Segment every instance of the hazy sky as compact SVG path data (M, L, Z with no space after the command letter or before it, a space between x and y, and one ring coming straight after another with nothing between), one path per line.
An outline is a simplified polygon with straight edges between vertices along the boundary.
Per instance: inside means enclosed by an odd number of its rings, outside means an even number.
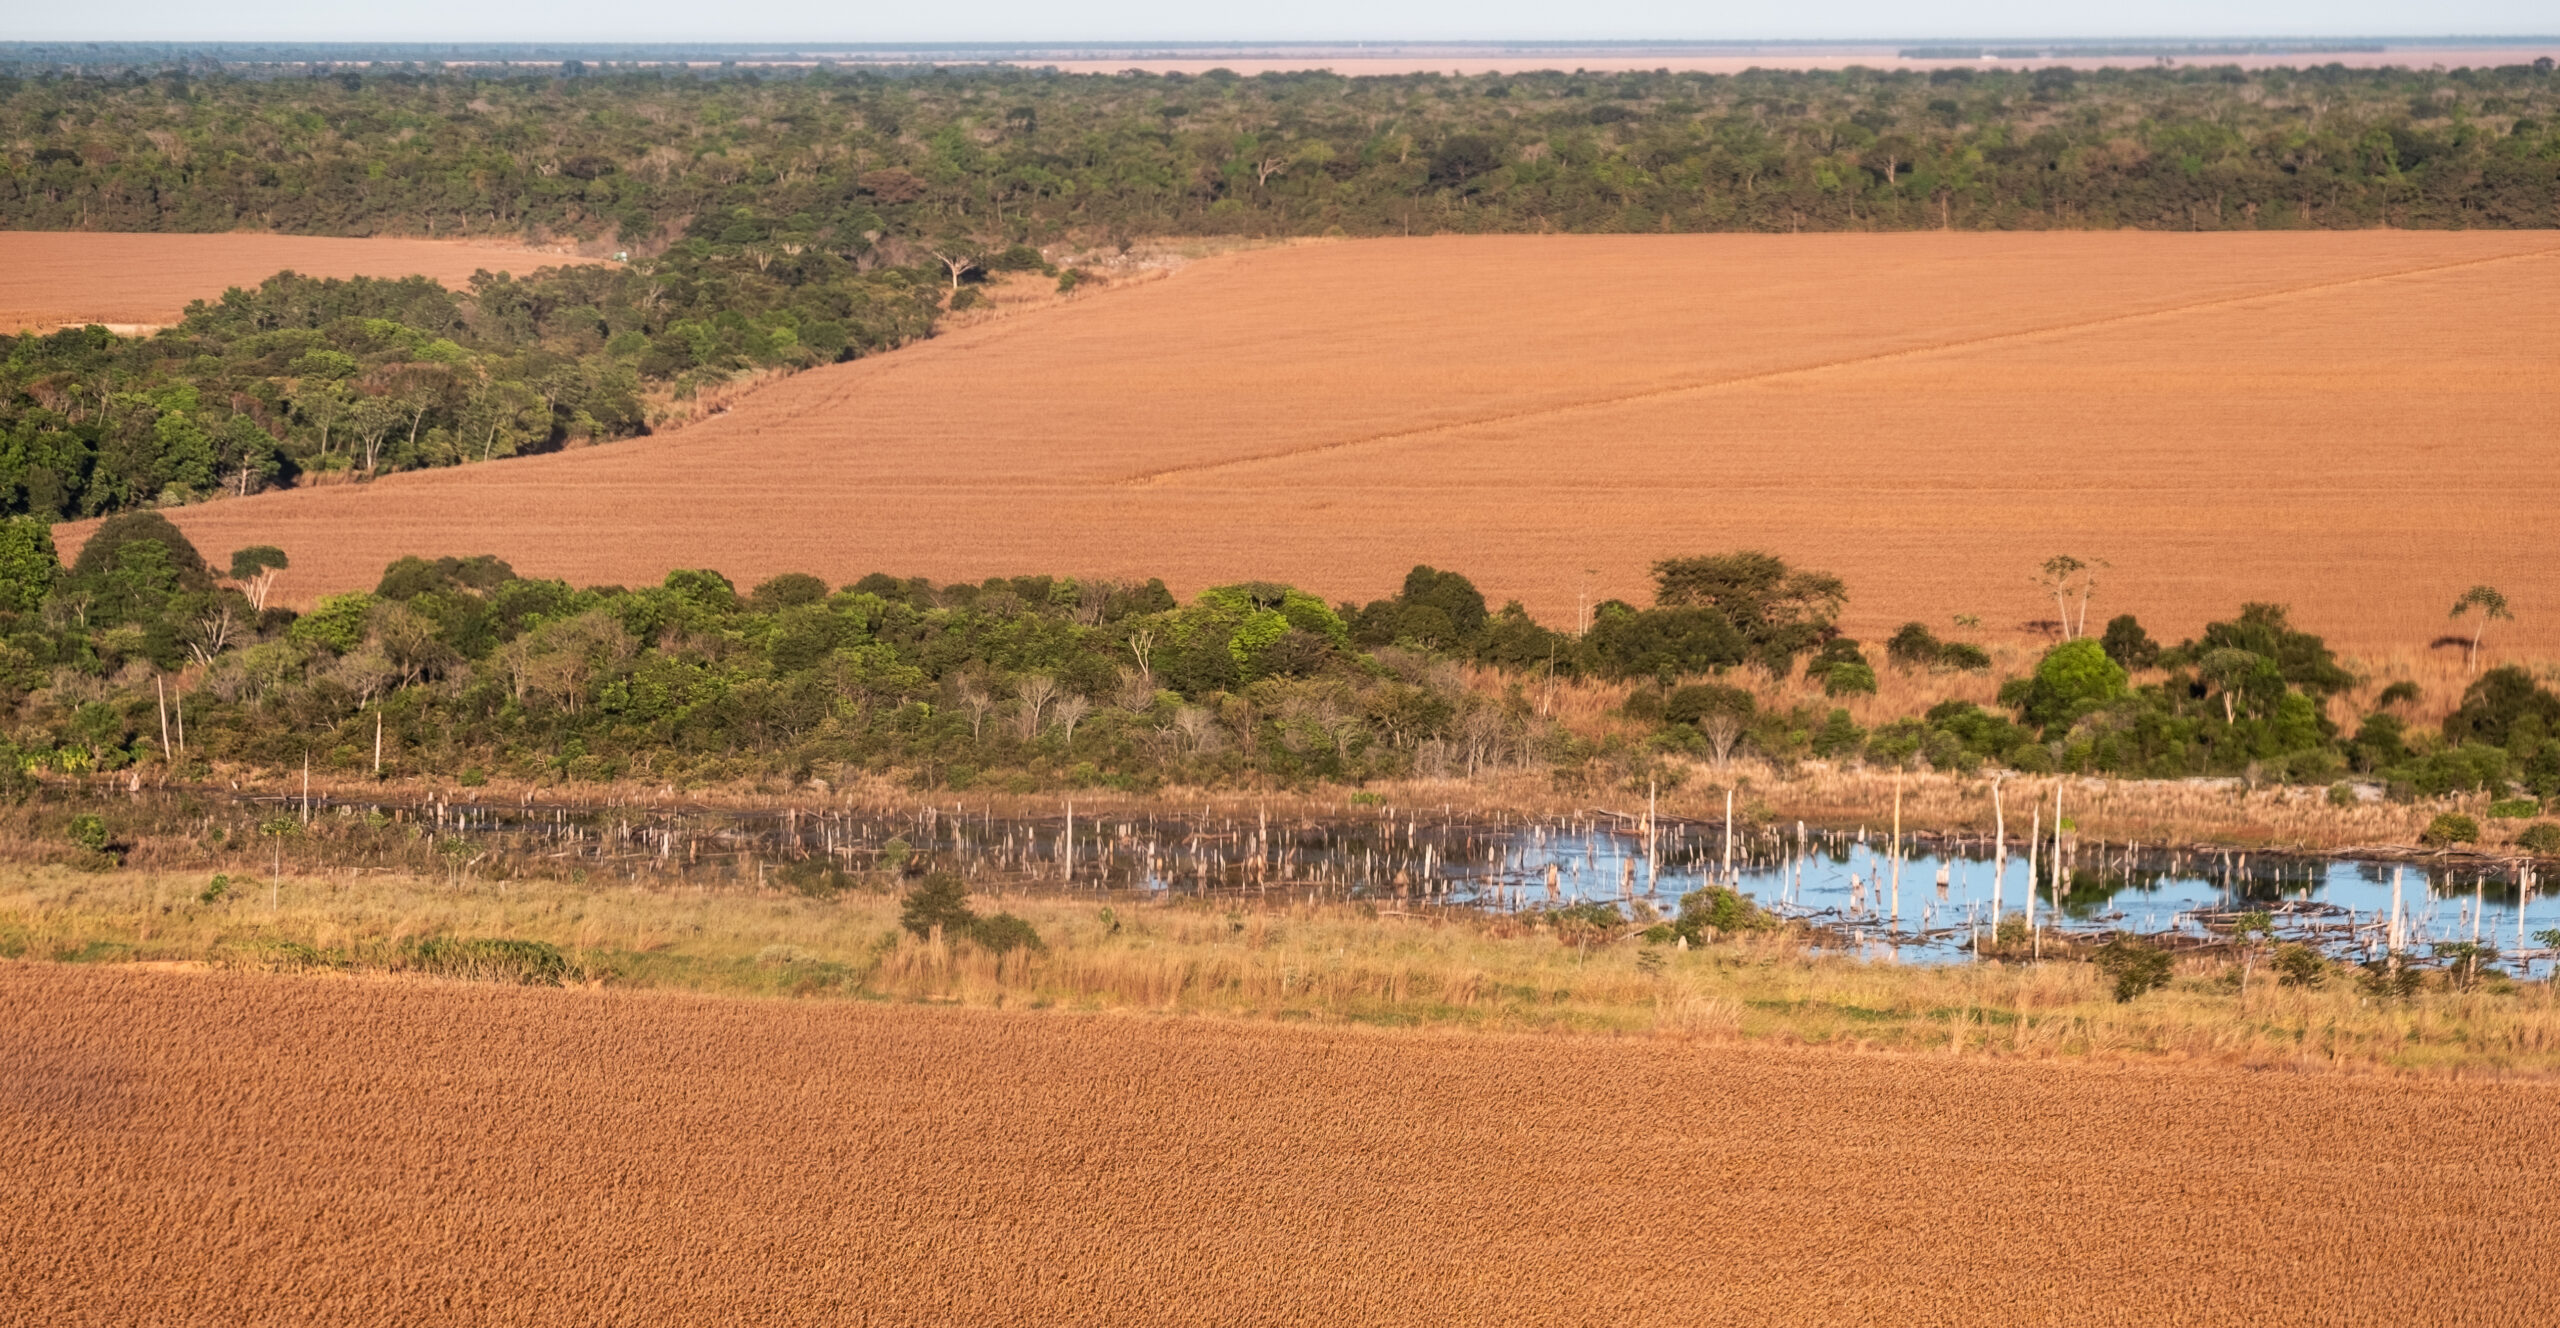
M0 19L0 39L95 39L254 40L922 41L1424 39L1771 39L1804 38L2271 36L2548 34L2560 29L2560 6L2548 0L2141 0L2110 4L2015 0L1763 0L1686 4L1662 0L1292 0L1287 4L1218 5L1178 0L974 0L967 4L848 4L809 0L704 3L700 0L438 0L434 3L352 4L342 0L119 0L103 4L53 4L17 0Z

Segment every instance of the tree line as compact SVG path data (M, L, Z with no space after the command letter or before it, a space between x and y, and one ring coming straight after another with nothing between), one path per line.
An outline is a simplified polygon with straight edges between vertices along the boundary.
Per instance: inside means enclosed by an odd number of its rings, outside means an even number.
M2560 697L2512 667L2482 673L2440 732L2413 731L2401 718L2415 689L2388 689L2350 733L2329 718L2329 701L2354 683L2332 652L2273 605L2252 604L2189 641L2162 647L2129 615L2052 648L1990 708L1959 701L1863 728L1839 700L1878 689L1879 671L1981 670L1984 652L1911 623L1878 647L1840 633L1841 581L1757 551L1662 560L1651 604L1604 603L1583 632L1544 628L1514 603L1493 610L1463 574L1417 566L1393 597L1339 604L1280 583L1237 582L1179 602L1162 584L1025 576L946 584L874 574L844 587L789 573L743 591L713 570L679 570L650 587L585 587L521 576L495 557L398 560L372 591L328 596L300 615L267 600L284 551L258 546L209 563L164 516L148 511L110 517L66 569L37 520L0 523L0 705L10 749L0 771L78 774L149 767L193 779L219 768L441 778L705 784L888 778L926 789L1152 789L1170 783L1288 785L1531 771L1572 787L1623 787L1748 755L1783 769L1810 758L1951 771L2070 771L2149 777L2230 774L2320 784L2360 771L2404 797L2466 789L2560 795ZM1556 690L1582 678L1626 684L1620 724L1575 727L1561 719ZM1828 701L1764 706L1755 683L1791 678L1815 683Z

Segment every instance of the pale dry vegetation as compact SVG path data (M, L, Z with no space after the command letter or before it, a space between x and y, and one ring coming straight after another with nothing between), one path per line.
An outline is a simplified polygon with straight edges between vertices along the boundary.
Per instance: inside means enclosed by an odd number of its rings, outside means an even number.
M610 448L185 509L178 521L206 549L274 542L294 555L288 598L368 585L398 555L495 552L529 574L625 585L708 564L748 585L780 571L812 571L840 584L875 569L955 580L1025 572L1166 579L1181 591L1243 578L1287 579L1337 599L1384 593L1417 561L1461 571L1551 623L1571 623L1579 596L1641 598L1654 558L1756 544L1847 577L1850 633L1875 640L1902 621L1977 616L1995 636L2051 614L2030 576L2057 549L2111 562L2098 615L2131 610L2167 640L2256 598L2291 602L2298 623L2352 652L2424 648L2463 586L2498 583L2521 611L2499 648L2544 653L2560 641L2560 590L2515 534L2537 522L2532 493L2560 375L2539 348L2560 339L2553 240L2543 232L2326 234L2040 234L1438 238L1287 246L1196 261L1175 278L1001 318L889 355L796 376L695 427Z
M2340 968L2310 986L2279 986L2262 955L2246 992L2236 954L2194 953L2164 991L2122 1004L2087 963L1907 966L1814 947L1804 932L1760 933L1693 949L1641 943L1632 930L1416 906L1328 902L1300 889L1207 900L1041 893L981 894L981 912L1010 911L1034 925L1042 947L998 954L964 940L901 930L898 898L879 886L818 900L782 890L608 887L540 880L439 880L360 872L231 879L223 896L205 900L208 876L38 868L17 873L0 893L0 954L93 963L175 963L254 971L433 974L418 947L439 938L535 942L560 952L560 971L540 976L570 984L1334 1023L1688 1036L1999 1057L2168 1058L2260 1067L2545 1075L2560 1068L2560 1013L2550 983L2506 983L2380 999Z
M2154 1324L2507 1324L2532 1321L2545 1300L2537 1241L2560 1211L2544 1157L2560 1142L2548 1086L1787 1050L1675 1038L1539 1038L410 983L0 963L0 1242L0 1302L18 1322L819 1323L1101 1322Z

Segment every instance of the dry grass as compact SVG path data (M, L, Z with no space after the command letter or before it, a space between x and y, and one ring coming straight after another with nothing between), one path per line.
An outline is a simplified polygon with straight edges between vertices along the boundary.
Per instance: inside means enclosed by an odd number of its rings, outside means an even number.
M0 953L91 962L179 962L248 969L400 968L403 944L432 936L540 941L565 951L576 974L604 985L1292 1021L1741 1038L1756 1042L2029 1057L2164 1057L2270 1069L2360 1069L2541 1075L2560 1071L2560 1009L2549 984L2378 1001L2343 974L2312 988L2278 988L2262 966L2252 991L2240 993L2238 966L2211 954L2194 955L2168 991L2121 1005L2087 964L1909 966L1806 950L1803 937L1772 934L1690 950L1646 948L1627 936L1533 926L1514 918L1321 902L1295 890L1214 902L1028 894L981 896L980 911L1010 910L1035 924L1046 948L1005 954L901 931L893 896L858 892L825 901L750 889L602 887L532 879L492 882L350 872L235 881L227 898L201 902L206 874L16 871L0 894Z
M1578 596L1642 598L1653 558L1759 544L1849 579L1853 635L1974 614L1994 637L2053 614L2030 580L2035 563L2060 549L2112 562L2094 616L2132 611L2172 640L2251 598L2291 602L2301 623L2361 652L2424 648L2463 586L2499 583L2521 612L2497 648L2550 655L2560 642L2560 584L2516 535L2540 520L2531 484L2560 395L2560 368L2539 348L2560 341L2560 243L2546 233L2342 233L1440 238L1283 246L1202 259L1177 276L995 318L896 353L794 377L697 426L612 447L187 508L177 519L207 549L276 542L295 557L288 597L371 584L397 555L496 552L528 573L632 585L677 566L715 566L744 582L799 569L846 581L874 569L958 579L1027 571L1168 578L1180 591L1247 576L1286 579L1344 599L1389 591L1415 561L1461 569L1550 622L1572 622Z
M1510 1037L469 986L0 964L0 1243L0 1303L13 1321L48 1324L349 1323L1284 1323L2507 1324L2533 1321L2547 1300L2537 1241L2560 1214L2545 1158L2560 1144L2548 1086L1742 1048L1709 1040ZM1677 1006L1677 1019L1712 1031L1732 1021L1712 1002Z
M288 268L311 277L399 277L422 274L459 290L478 268L527 275L538 268L590 260L498 242L386 238L355 239L256 234L149 234L0 231L0 334L96 322L130 333L175 323L189 301L217 299L228 286L251 287Z

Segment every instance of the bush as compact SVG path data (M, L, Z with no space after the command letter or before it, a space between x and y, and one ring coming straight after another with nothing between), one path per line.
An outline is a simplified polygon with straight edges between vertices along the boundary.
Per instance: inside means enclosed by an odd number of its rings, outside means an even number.
M2487 815L2493 819L2530 819L2538 813L2540 804L2536 798L2526 797L2496 800L2487 808Z
M523 985L561 985L572 969L567 957L552 944L503 938L465 939L432 937L412 939L403 944L398 967L448 977Z
M2434 818L2420 836L2421 843L2431 846L2448 846L2458 844L2476 844L2481 834L2477 821L2468 815L2459 813L2441 813Z
M1779 920L1741 892L1726 886L1709 886L1681 896L1679 916L1659 939L1683 938L1693 945L1704 943L1708 929L1724 934L1775 929Z
M1874 694L1878 689L1878 681L1872 666L1862 660L1834 663L1821 674L1823 688L1826 695L1836 697L1853 694Z
M2350 808L2358 805L2361 800L2353 785L2343 780L2330 786L2327 795L2327 800L2330 806L2338 808Z
M1991 667L1992 661L1988 652L1980 646L1970 643L1950 642L1943 645L1939 654L1939 667L1950 671L1967 672L1987 672Z
M1018 949L1033 951L1045 950L1045 946L1033 926L1024 919L1009 913L999 913L973 922L968 933L969 938L982 947L996 954L1003 954Z
M2280 985L2307 989L2320 985L2328 975L2329 963L2315 948L2297 943L2279 945L2273 956L2273 964Z
M2513 842L2516 847L2539 856L2560 856L2560 822L2543 821L2527 827L2516 836Z
M928 938L939 927L946 938L958 939L978 920L967 904L967 892L958 877L945 873L935 873L928 876L903 897L899 924L908 932L920 938Z
M96 815L84 813L73 817L68 827L67 834L72 843L93 853L104 853L109 847L110 835L104 819Z
M2129 938L2119 938L2111 941L2097 952L2093 961L2100 970L2113 980L2113 997L2120 1003L2129 1002L2148 992L2163 986L2169 981L2172 969L2171 956L2165 951Z
M2101 639L2101 647L2107 657L2128 671L2153 667L2159 660L2162 648L2147 634L2133 614L2123 614L2109 621Z

